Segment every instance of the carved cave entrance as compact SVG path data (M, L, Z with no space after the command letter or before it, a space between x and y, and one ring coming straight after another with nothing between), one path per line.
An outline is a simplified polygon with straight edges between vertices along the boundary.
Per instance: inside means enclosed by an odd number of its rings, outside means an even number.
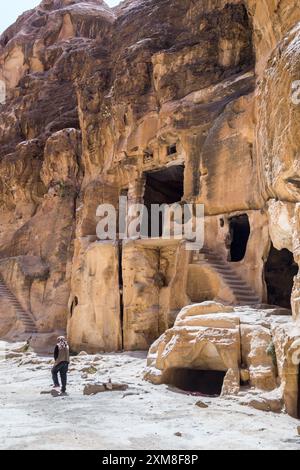
M199 395L215 397L221 395L224 379L227 372L212 370L203 370L183 368L171 368L165 372L165 377L164 382L167 384L172 385L184 391L193 393Z
M243 260L245 256L247 248L249 238L251 230L249 220L247 213L242 215L236 216L229 219L230 239L231 237L230 253L229 257L231 262L239 262Z
M144 196L144 203L148 211L148 233L147 235L151 237L151 206L158 203L159 205L166 204L170 205L181 201L184 194L184 165L175 165L165 169L151 172L146 172L145 175L146 180ZM161 238L163 231L162 217L161 215L159 227L159 235Z
M298 265L295 263L293 255L289 250L285 249L279 251L272 245L267 262L265 266L265 279L267 287L268 299L268 303L271 305L276 305L285 308L291 309L291 298L294 282L294 278L298 273Z

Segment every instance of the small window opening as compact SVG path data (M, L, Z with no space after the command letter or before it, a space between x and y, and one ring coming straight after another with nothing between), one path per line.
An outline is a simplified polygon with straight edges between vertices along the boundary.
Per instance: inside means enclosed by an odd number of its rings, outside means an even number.
M170 156L175 155L177 152L177 145L175 144L173 144L167 147L167 155Z

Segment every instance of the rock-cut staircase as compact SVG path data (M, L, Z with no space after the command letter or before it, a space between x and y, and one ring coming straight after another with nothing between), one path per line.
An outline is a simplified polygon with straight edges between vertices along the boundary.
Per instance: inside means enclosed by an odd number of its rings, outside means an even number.
M219 274L234 296L237 304L244 305L249 305L260 304L261 300L257 294L238 274L232 267L232 265L223 258L213 251L207 248L203 248L200 252L194 255L193 264L207 264Z
M9 289L2 278L0 278L0 313L1 309L2 300L6 300L14 309L16 313L17 318L23 323L25 329L25 333L32 334L37 333L37 328L33 317L31 313L27 311L25 311L19 302L14 295Z

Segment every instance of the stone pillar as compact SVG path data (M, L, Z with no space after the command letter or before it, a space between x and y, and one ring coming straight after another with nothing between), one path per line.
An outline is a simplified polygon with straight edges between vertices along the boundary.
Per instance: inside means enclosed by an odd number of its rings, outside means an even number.
M129 241L123 245L123 257L122 264L123 276L124 308L124 321L123 325L124 345L124 350L147 350L152 343L159 337L159 288L155 283L155 276L159 268L159 250L153 247L146 247L137 241Z
M85 239L78 239L75 246L76 263L73 268L70 304L74 305L68 321L68 335L71 348L76 351L84 350L91 353L102 351L108 352L122 350L121 320L120 307L119 274L118 247L114 242L105 242L85 243ZM76 302L72 301L76 296Z

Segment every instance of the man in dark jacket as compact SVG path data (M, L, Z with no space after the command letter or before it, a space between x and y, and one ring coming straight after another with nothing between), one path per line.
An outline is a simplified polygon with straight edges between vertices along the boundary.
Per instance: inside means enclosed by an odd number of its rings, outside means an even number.
M61 393L64 394L66 393L67 377L68 370L70 359L69 347L65 337L62 336L58 338L58 341L54 351L54 356L55 364L52 370L52 376L55 389L60 387L58 379L58 372L60 375L62 387L61 385Z

